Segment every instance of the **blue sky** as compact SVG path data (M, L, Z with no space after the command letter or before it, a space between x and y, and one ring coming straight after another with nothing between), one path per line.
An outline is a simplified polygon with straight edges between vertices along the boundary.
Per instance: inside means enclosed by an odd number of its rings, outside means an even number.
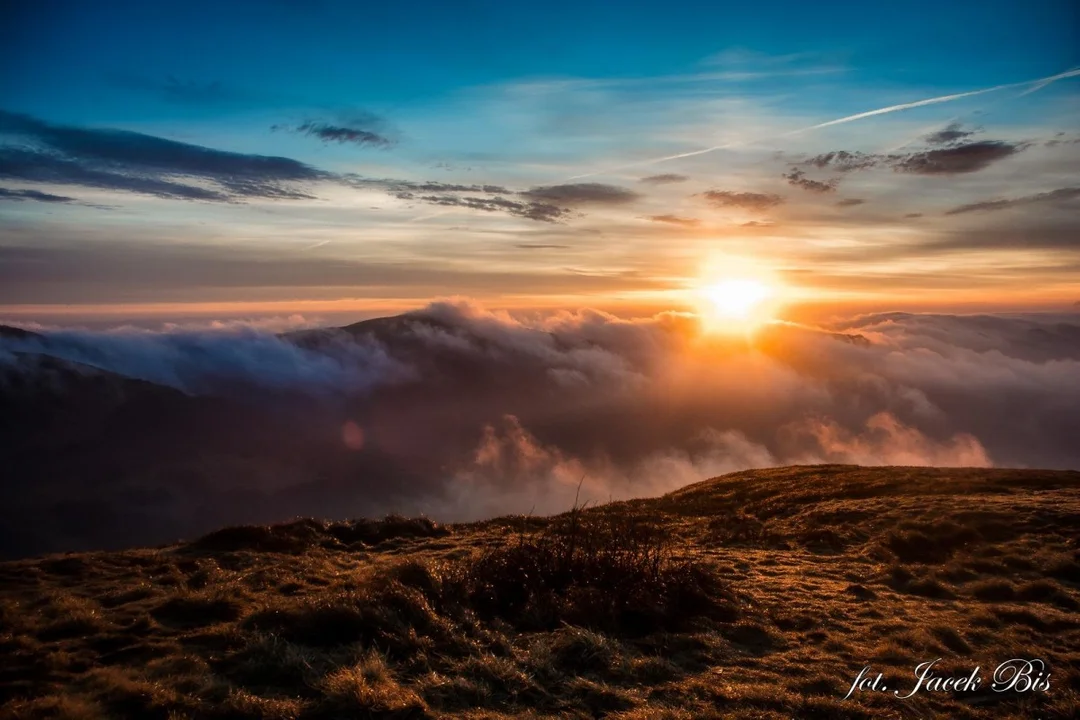
M792 297L888 303L917 291L922 304L985 302L1058 305L1077 292L1077 172L1080 168L1080 87L1076 5L1070 2L802 3L455 3L278 2L57 2L6 4L0 28L0 254L1 304L10 316L46 317L49 305L82 308L278 303L338 302L355 311L457 293L504 305L671 304L710 267L751 268L789 289ZM816 128L819 124L870 111L1001 86L1009 87Z
M123 87L123 78L163 81L170 76L194 85L223 84L221 107L197 107L206 116L245 108L279 109L376 103L391 108L454 93L462 88L525 78L554 77L627 78L681 74L715 54L738 48L776 57L806 52L847 65L854 80L930 87L977 86L1025 80L1061 71L1076 62L1076 11L1068 1L992 2L837 3L763 2L746 4L626 2L549 2L541 8L523 3L485 2L387 4L336 2L49 2L9 6L2 90L7 102L25 111L52 116L55 120L96 122L172 118L177 108ZM224 102L229 91L236 93L237 106Z

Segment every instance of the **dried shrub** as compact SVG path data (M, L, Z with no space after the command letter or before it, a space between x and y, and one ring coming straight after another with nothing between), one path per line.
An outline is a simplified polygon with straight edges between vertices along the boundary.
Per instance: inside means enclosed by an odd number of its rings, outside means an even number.
M489 551L467 566L458 581L464 599L481 617L500 618L522 629L552 629L564 623L619 634L638 634L683 628L696 619L706 617L729 621L738 616L732 594L701 561L676 556L670 533L656 523L631 516L599 512L585 513L577 509L555 519L541 532L519 534L514 541Z

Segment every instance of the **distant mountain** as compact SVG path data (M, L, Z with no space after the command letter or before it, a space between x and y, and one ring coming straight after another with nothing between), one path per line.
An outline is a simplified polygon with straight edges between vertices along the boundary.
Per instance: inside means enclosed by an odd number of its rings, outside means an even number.
M125 547L133 544L163 542L201 532L226 522L266 522L300 514L331 515L377 508L390 503L398 483L410 479L414 488L424 481L373 445L358 453L342 445L342 427L350 418L364 415L353 411L347 398L309 397L298 393L235 392L211 395L197 395L42 353L14 353L0 365L0 462L5 479L0 486L0 558L60 550ZM27 337L9 328L4 335Z
M33 338L43 338L40 334L20 328L4 325L0 325L0 338L28 339Z

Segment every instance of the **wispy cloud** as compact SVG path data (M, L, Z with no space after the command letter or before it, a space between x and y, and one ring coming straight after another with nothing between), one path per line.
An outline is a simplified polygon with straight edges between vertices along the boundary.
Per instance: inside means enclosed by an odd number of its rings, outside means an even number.
M31 189L16 190L0 188L0 199L20 201L25 200L32 200L49 203L65 203L78 202L75 198L47 193Z
M1032 146L1031 142L1012 142L1000 140L986 140L970 142L950 142L947 147L940 147L901 154L871 154L859 152L834 151L817 155L799 163L800 166L832 170L845 173L882 166L889 167L899 172L927 175L951 175L977 172L1027 149ZM827 191L830 184L834 189L838 179L821 184L805 177L805 172L798 168L793 168L785 177L790 183L810 190Z
M986 212L1040 204L1059 204L1072 203L1080 199L1080 188L1062 188L1056 190L1022 197L1007 199L995 199L962 205L947 211L945 215L954 215L975 212Z
M916 153L893 162L893 167L898 171L926 175L950 175L976 172L1026 149L1027 144L999 141L982 141Z
M521 202L501 197L465 197L454 195L417 195L406 193L397 196L407 199L415 199L428 204L477 210L488 212L504 212L513 216L545 222L555 222L566 216L569 211L552 203L535 201ZM530 198L528 191L520 194Z
M535 187L519 194L532 200L572 206L581 205L621 205L631 203L639 198L640 194L624 188L612 185L597 183L576 183Z
M793 168L782 177L791 185L815 193L826 193L835 191L839 180L835 178L823 181L816 180L806 177L804 170Z
M666 173L649 176L641 178L638 182L655 185L661 185L685 182L690 179L688 176L674 173Z
M358 111L339 121L330 121L308 120L295 125L274 125L270 129L289 131L321 140L325 143L349 144L364 147L388 148L397 143L396 139L390 137L385 131L386 123L384 119L370 112Z
M974 135L976 131L972 130L964 130L960 123L952 122L944 128L931 133L924 138L927 143L938 145L941 144L948 144Z
M767 210L783 203L783 198L777 194L767 193L712 190L699 194L710 204L717 207L732 207L759 212Z
M568 214L570 205L613 205L631 202L639 195L623 188L595 183L544 186L518 193L520 200L508 199L515 191L493 184L464 184L369 178L326 171L290 158L231 152L135 132L51 124L28 115L0 111L0 133L17 140L0 145L0 178L47 184L73 185L173 199L234 203L254 199L288 200L314 199L313 186L323 183L383 191L399 199L440 206L501 213L542 222L554 222ZM328 140L364 144L370 141L356 129L311 125L307 130Z
M663 156L629 163L606 169L576 175L569 178L573 180L600 175L627 169L698 156L726 149L790 137L817 130L891 113L953 101L999 91L1024 87L1042 88L1060 80L1080 76L1080 69L1074 69L1051 76L1029 81L1003 84L971 91L938 96L910 102L892 105L858 113L815 124L778 134L724 143L697 150Z
M38 182L63 183L149 194L161 197L223 201L247 198L311 198L310 194L297 188L295 184L327 179L329 174L290 158L228 152L135 132L93 129L51 124L26 115L0 111L0 132L21 139L24 144L0 145L0 177ZM216 188L206 188L191 181L211 181Z
M696 218L690 218L667 214L663 215L657 215L649 216L645 219L655 222L677 225L685 227L698 227L702 222Z

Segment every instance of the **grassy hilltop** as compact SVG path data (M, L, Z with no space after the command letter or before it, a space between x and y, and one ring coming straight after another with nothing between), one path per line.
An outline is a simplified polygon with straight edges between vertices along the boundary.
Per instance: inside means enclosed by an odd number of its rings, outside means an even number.
M747 471L696 484L659 498L607 504L550 518L508 518L451 526L404 518L336 523L301 520L279 526L226 528L189 543L120 552L68 554L0 564L0 716L7 718L492 718L537 716L645 718L1073 718L1080 696L1080 472L816 466ZM889 687L908 691L916 664L940 657L940 673L966 675L978 664L986 681L978 692L923 692L908 700L869 691L841 700L864 664L884 673ZM991 693L992 668L1010 658L1042 658L1052 670L1050 693Z

